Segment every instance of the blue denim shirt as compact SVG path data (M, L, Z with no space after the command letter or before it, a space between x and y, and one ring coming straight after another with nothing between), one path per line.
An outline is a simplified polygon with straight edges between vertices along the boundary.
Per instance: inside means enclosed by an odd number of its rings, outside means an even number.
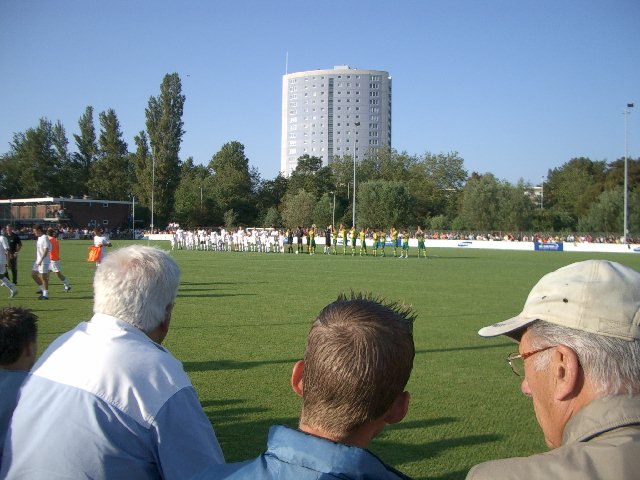
M2 463L2 448L12 415L17 403L19 390L22 384L27 376L27 372L23 371L17 371L0 369L0 466Z
M84 322L54 341L42 355L25 381L5 441L0 478L39 480L87 478L98 480L125 479L150 479L181 480L194 475L213 463L224 461L215 433L180 362L161 346L155 343L143 332L127 323L106 315L96 314L90 322Z
M408 477L384 463L368 450L337 443L282 426L271 426L269 433L267 451L255 459L243 462L223 465L213 465L194 478L199 480L225 478L226 479L293 479L297 480L338 479L382 480L387 479L408 479Z

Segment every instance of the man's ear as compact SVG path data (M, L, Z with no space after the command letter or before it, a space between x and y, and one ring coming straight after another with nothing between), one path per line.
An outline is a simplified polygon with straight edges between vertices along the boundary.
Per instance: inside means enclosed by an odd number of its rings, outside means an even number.
M397 396L389 410L385 414L383 418L386 424L392 424L397 423L403 420L408 412L410 400L410 392L404 391Z
M27 357L31 358L35 358L37 354L37 341L33 340L35 341L28 342L25 347L24 353Z
M168 304L165 308L165 317L164 322L168 323L167 324L167 329L171 318L174 305L173 303L170 304Z
M163 321L150 331L146 333L153 341L161 345L167 335L169 331L170 324L173 306L173 304L170 304L165 307L165 315Z
M294 391L298 396L302 397L303 393L303 381L304 365L304 361L300 360L294 364L291 379L291 385Z
M579 394L583 387L584 383L584 374L578 357L575 351L564 345L559 345L553 350L550 362L555 382L554 398L560 401L569 399Z

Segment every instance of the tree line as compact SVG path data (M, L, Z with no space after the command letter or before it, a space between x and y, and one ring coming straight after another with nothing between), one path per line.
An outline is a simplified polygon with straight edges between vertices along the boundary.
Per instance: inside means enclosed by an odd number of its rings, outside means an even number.
M353 211L353 160L350 156L334 157L328 166L323 166L320 158L307 155L300 157L296 170L287 178L280 174L275 179L262 179L256 168L251 166L240 141L229 141L205 164L195 164L193 158L180 159L180 150L184 129L182 117L185 100L179 75L174 73L164 76L158 95L148 98L145 128L134 137L135 147L132 152L124 139L116 113L112 108L98 114L99 130L95 127L93 107L88 106L78 121L78 134L72 134L76 149L71 153L65 127L43 117L35 127L14 134L8 152L0 156L0 198L17 198L52 196L74 196L113 200L137 200L136 218L150 224L152 198L155 225L161 227L172 221L187 227L227 225L283 226L344 224L351 226ZM533 186L521 180L514 185L489 173L468 173L458 152L414 155L392 149L383 149L369 154L356 164L356 224L372 228L423 226L430 230L495 231L593 232L621 234L623 221L624 160L607 161L575 158L548 172L541 197L533 194ZM640 233L640 159L629 159L629 227L631 236Z

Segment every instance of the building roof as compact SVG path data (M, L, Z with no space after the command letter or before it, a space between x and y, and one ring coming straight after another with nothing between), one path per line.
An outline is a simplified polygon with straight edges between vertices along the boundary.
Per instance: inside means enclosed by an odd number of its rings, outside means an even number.
M121 201L102 199L87 198L43 197L37 198L24 198L4 199L0 199L0 204L44 204L49 203L53 204L62 203L103 203L126 204L128 205L132 203L131 201Z

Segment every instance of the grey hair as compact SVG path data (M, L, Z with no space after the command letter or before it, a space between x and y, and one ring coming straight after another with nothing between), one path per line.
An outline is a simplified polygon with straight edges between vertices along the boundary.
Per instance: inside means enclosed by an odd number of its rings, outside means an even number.
M528 329L534 336L532 343L533 348L539 348L550 345L564 345L570 348L576 353L587 378L592 382L597 392L603 396L612 394L625 393L636 394L640 393L640 341L631 341L592 333L561 326L543 321L535 321ZM551 356L551 349L539 354L534 360L534 368L539 371L547 367Z
M134 245L109 253L97 268L94 280L94 312L113 316L134 326L147 333L164 321L166 307L174 302L178 290L180 271L175 261L163 250L153 247Z

